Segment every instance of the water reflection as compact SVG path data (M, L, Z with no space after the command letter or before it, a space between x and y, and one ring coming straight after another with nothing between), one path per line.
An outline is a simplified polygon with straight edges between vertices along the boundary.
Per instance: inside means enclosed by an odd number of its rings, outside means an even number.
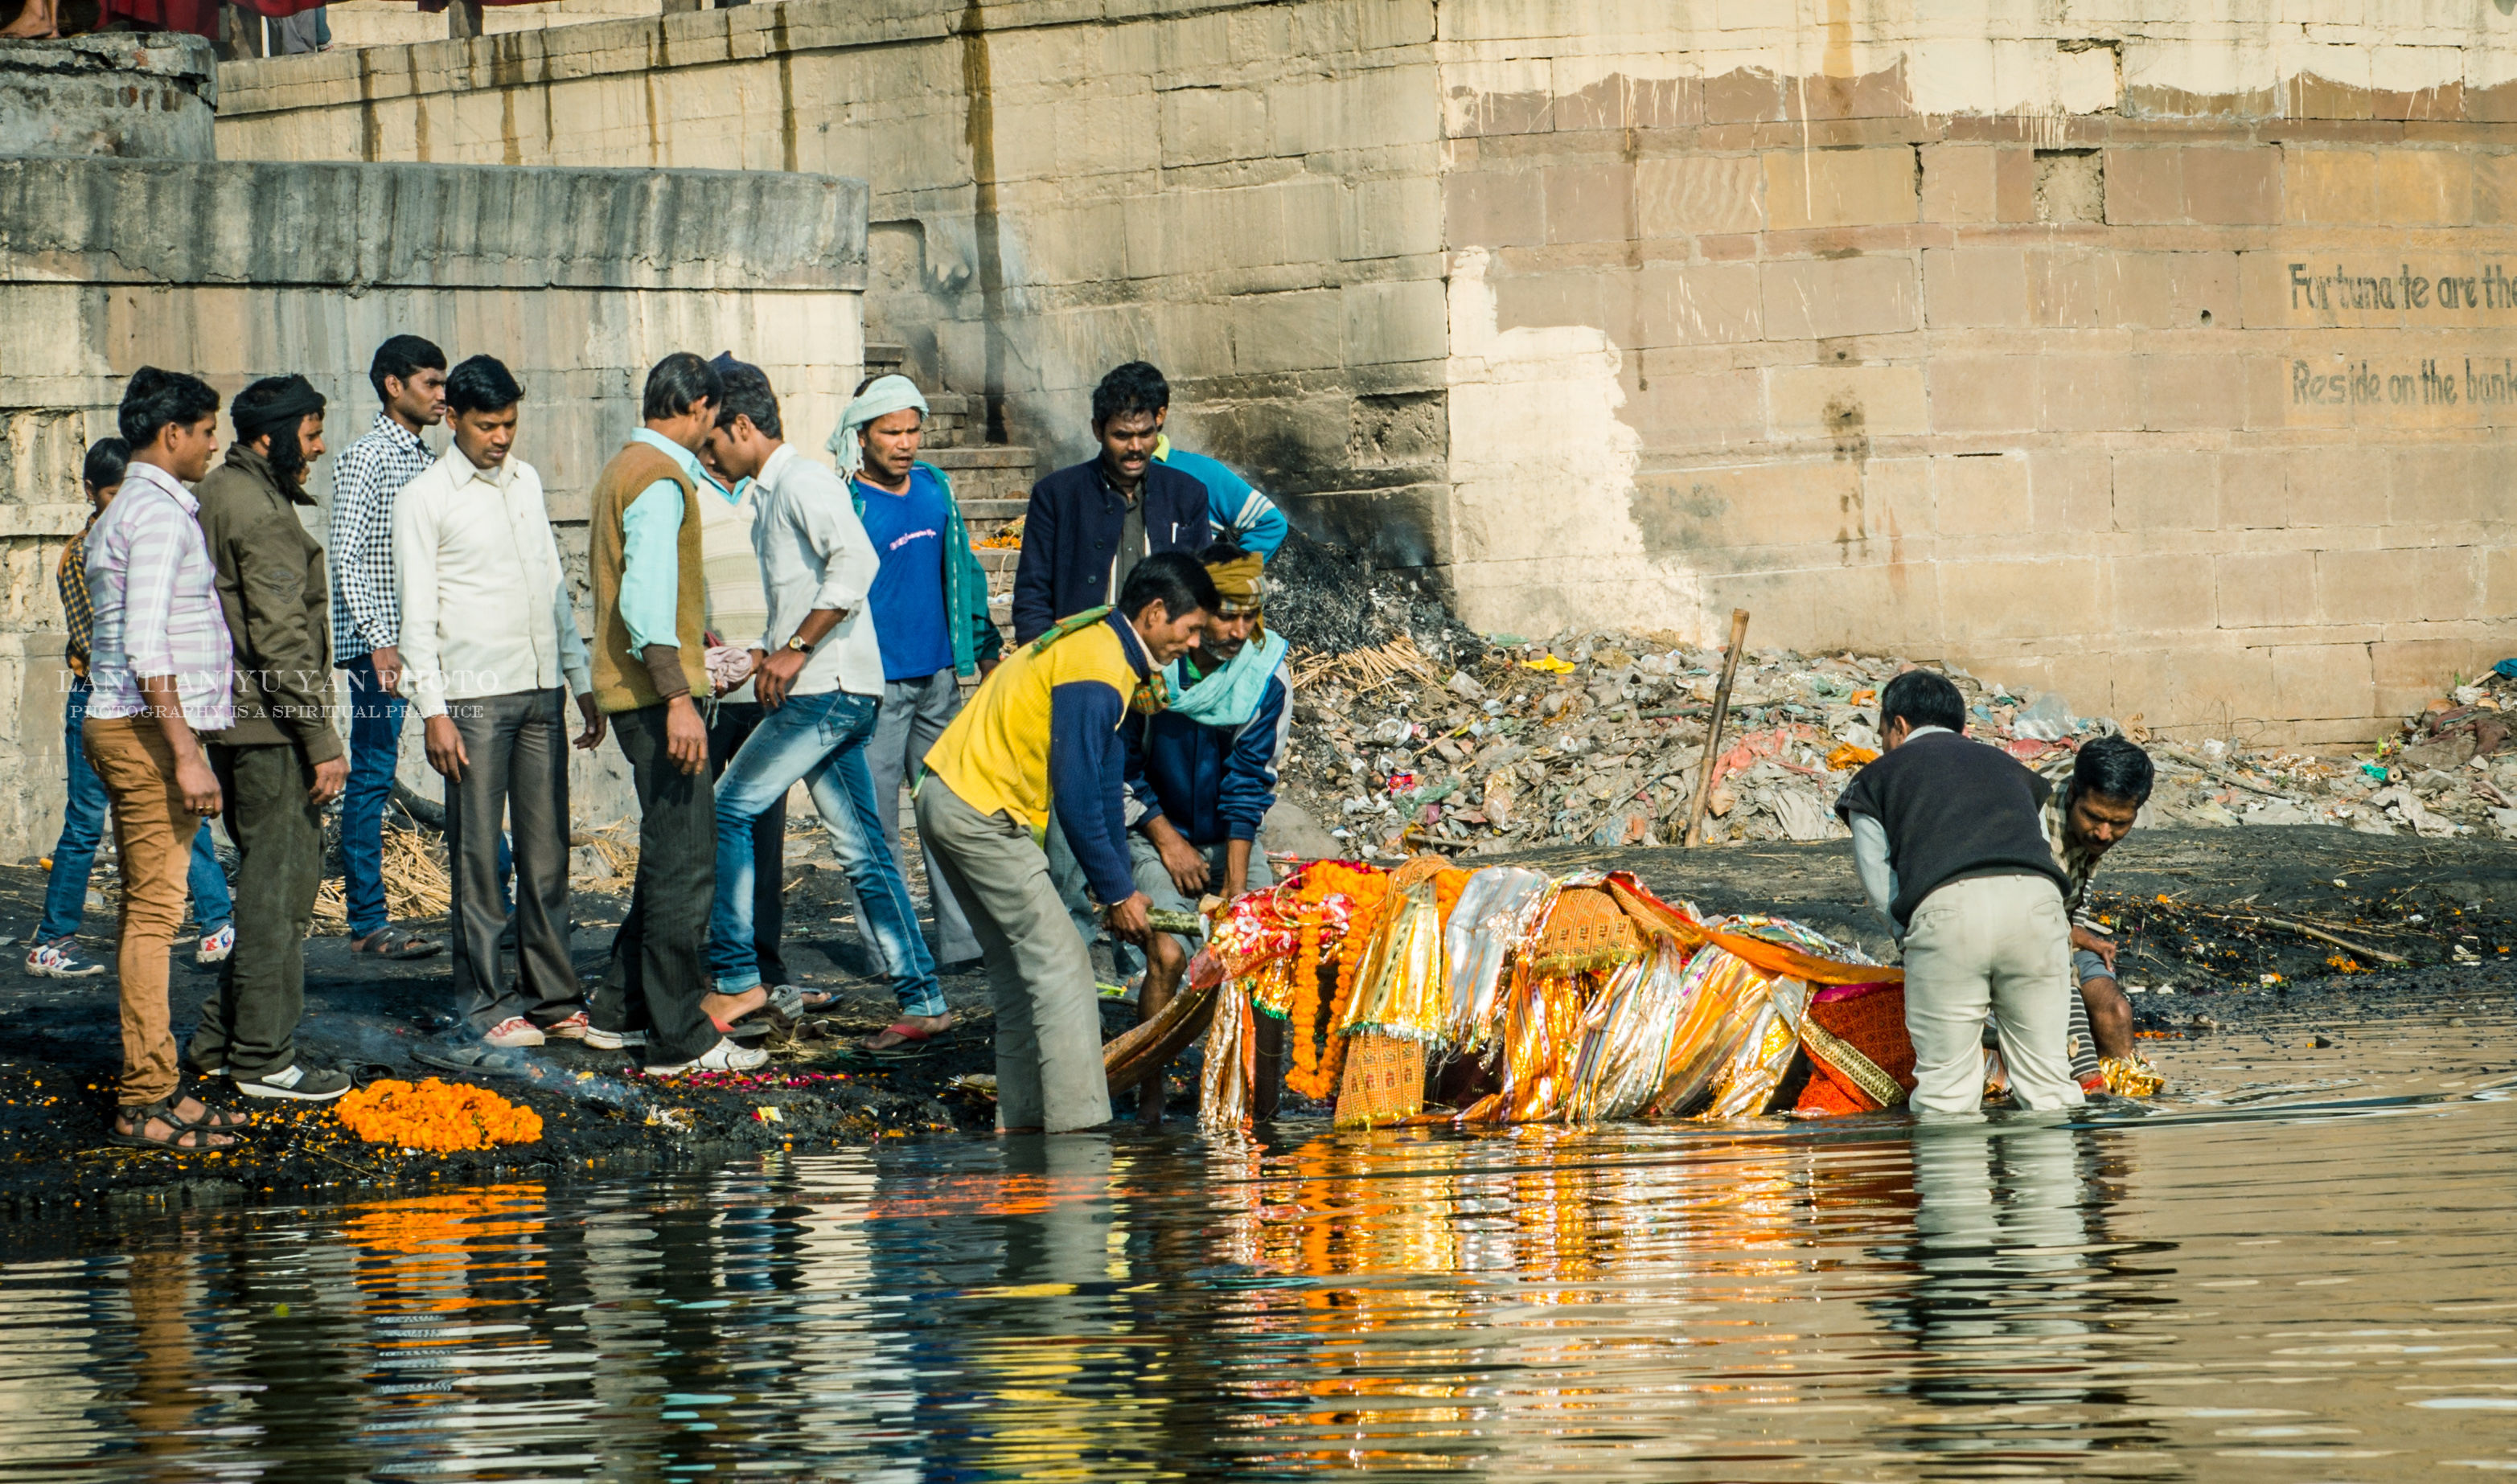
M1111 1137L920 1143L559 1188L522 1183L334 1208L191 1212L0 1230L0 1475L556 1479L780 1473L876 1480L1436 1471L1597 1477L2226 1476L2332 1477L2340 1462L2517 1463L2502 1434L2517 1387L2507 1102L2481 1101L2307 1123L1782 1126L1307 1137L1238 1148Z

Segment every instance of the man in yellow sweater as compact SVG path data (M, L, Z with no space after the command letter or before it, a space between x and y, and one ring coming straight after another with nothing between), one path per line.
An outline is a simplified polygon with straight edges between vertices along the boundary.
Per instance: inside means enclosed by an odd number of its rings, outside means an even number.
M1053 811L1115 935L1139 943L1147 937L1147 898L1133 886L1123 818L1124 748L1117 733L1131 706L1148 710L1161 705L1159 670L1196 644L1204 613L1218 603L1213 579L1194 558L1176 552L1148 555L1129 572L1115 609L1091 610L1061 621L1001 664L929 750L916 804L920 836L968 914L987 963L996 1008L999 1125L1002 1132L1061 1132L1097 1126L1111 1118L1091 962L1066 912L1040 841Z

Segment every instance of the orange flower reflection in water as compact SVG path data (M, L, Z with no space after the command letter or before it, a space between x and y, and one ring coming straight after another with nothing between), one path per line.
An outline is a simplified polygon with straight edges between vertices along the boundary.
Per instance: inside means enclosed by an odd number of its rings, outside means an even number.
M517 1182L358 1207L344 1228L344 1239L363 1251L357 1278L365 1312L443 1311L515 1301L513 1291L491 1294L478 1292L486 1282L503 1285L541 1274L546 1264L536 1238L545 1230L546 1191L540 1182Z

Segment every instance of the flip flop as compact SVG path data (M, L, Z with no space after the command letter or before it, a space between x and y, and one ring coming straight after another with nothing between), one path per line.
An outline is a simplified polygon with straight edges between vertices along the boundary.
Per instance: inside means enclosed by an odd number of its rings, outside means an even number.
M435 955L443 951L444 946L436 940L415 933L398 934L397 929L387 926L350 941L350 951L355 954L364 954L399 960L416 959Z
M902 1042L888 1047L875 1047L862 1043L855 1048L864 1054L880 1060L903 1061L922 1059L951 1039L953 1027L929 1033L901 1021L885 1028L886 1032L903 1037Z
M780 1005L780 988L767 988L767 996L761 1004L744 1012L730 1020L720 1019L710 1014L708 1018L720 1036L740 1040L756 1039L769 1035L774 1030L773 1017Z

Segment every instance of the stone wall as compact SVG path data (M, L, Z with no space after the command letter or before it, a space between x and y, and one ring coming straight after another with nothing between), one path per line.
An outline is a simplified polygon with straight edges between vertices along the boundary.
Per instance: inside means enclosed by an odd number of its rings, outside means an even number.
M1229 458L1284 496L1312 528L1373 542L1389 562L1420 566L1445 557L1440 111L1429 5L1378 0L1287 6L1232 0L1119 0L1083 9L1062 0L970 6L956 0L813 0L226 66L220 148L230 157L658 165L817 171L865 179L873 186L869 320L929 383L983 396L999 437L1039 445L1051 465L1085 456L1089 387L1113 362L1144 355L1173 374L1182 443Z
M1451 421L1461 601L1486 622L1540 629L1613 614L1702 634L1732 605L1751 608L1762 642L1950 657L2016 685L2061 689L2075 707L2190 728L2318 742L2355 740L2509 652L2517 580L2509 544L2517 310L2517 24L2480 5L2442 24L2416 4L2278 5L2153 24L2133 7L2078 7L2059 28L1983 7L1920 6L1891 24L1853 5L1787 26L1788 6L1444 5L1445 245L1453 251ZM1577 521L1543 520L1567 488L1592 491Z
M1936 657L2153 725L2314 742L2366 739L2439 685L2501 657L2517 593L2506 502L2517 317L2517 22L2494 6L2304 0L2158 7L1723 0L793 0L787 4L228 67L219 122L225 153L302 158L696 164L863 175L874 187L870 310L930 377L982 396L1006 435L1079 453L1086 389L1108 363L1143 354L1180 384L1183 441L1244 465L1317 532L1365 542L1388 565L1437 568L1472 622L1526 632L1584 622L1717 635L1734 603L1756 612L1755 642Z
M807 423L834 418L862 358L865 193L859 183L806 175L638 170L487 170L459 166L0 159L0 541L7 567L0 606L0 764L22 782L0 798L0 860L48 849L60 811L61 620L52 575L63 540L81 527L78 462L87 441L111 433L123 382L144 362L194 371L229 397L258 376L301 370L331 400L325 433L335 449L364 433L378 406L363 374L375 344L395 332L423 333L457 359L483 351L508 361L528 390L517 454L541 472L573 561L582 553L585 488L603 460L636 426L644 368L671 350L741 347L770 372L791 415ZM614 748L577 763L577 818L600 823L632 812ZM405 731L405 778L434 795L413 726ZM328 460L310 475L310 489L328 498Z
M0 40L0 158L44 155L207 159L214 155L216 55L206 40L180 33L112 32L43 41Z

